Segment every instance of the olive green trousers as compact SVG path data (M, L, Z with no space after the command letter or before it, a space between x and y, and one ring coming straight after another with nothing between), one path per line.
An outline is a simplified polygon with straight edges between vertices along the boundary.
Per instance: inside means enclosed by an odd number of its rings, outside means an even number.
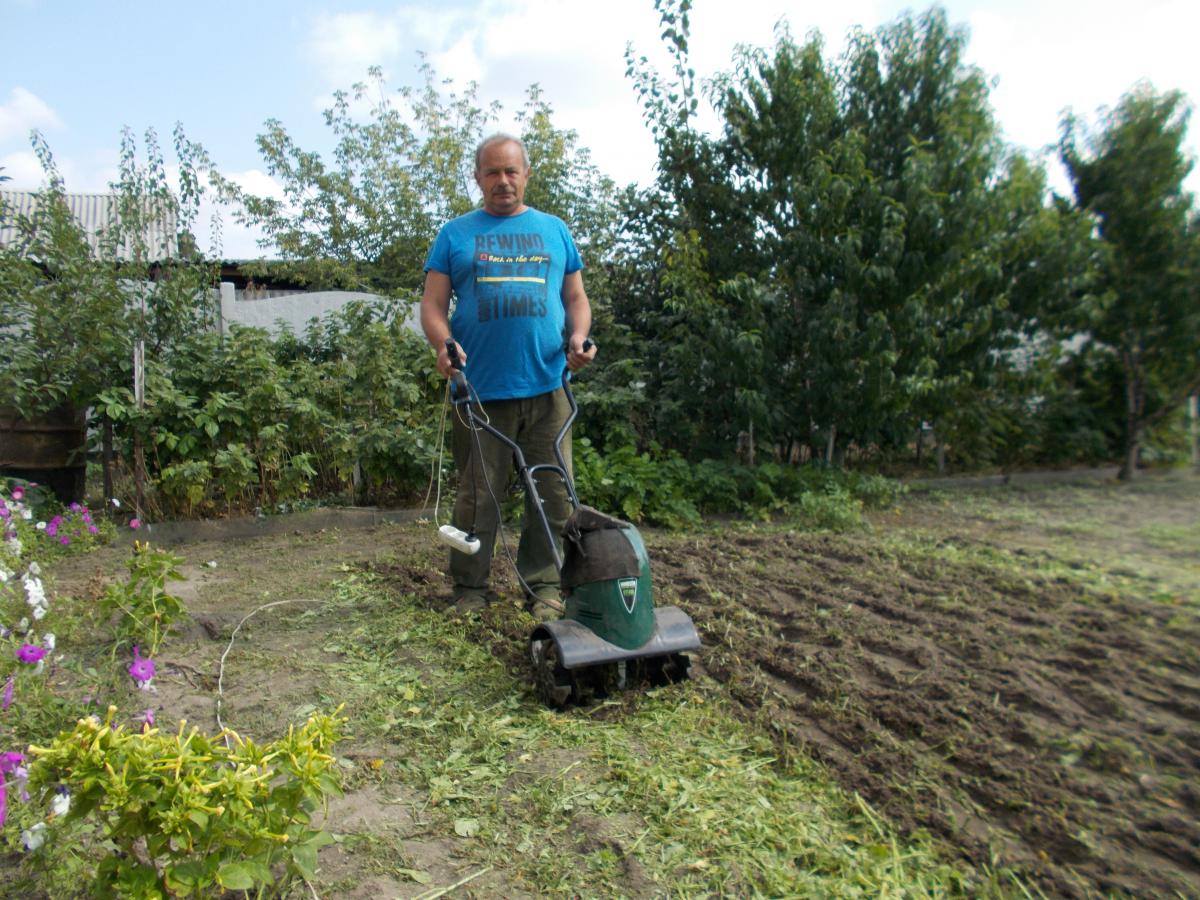
M511 450L481 428L467 429L465 409L454 407L453 452L458 475L458 487L454 510L454 526L476 535L482 546L473 556L451 549L449 571L453 580L455 599L487 593L499 522L499 509L516 474L515 458ZM554 440L571 412L565 393L562 389L525 399L490 401L471 406L476 418L485 417L492 425L519 445L528 465L555 464ZM526 587L535 596L557 596L559 579L553 552L531 498L525 491L525 507L515 566ZM537 472L535 480L557 549L561 554L561 531L572 510L565 485L553 472ZM571 436L569 432L563 438L562 451L568 475L573 477ZM511 556L512 534L505 530L502 551Z

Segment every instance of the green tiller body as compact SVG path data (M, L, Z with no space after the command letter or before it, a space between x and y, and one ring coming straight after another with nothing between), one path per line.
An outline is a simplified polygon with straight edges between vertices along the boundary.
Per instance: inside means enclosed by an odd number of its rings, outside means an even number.
M686 679L690 662L686 654L702 645L690 617L676 606L654 607L649 558L642 537L633 525L580 504L561 452L561 444L578 411L564 370L563 386L571 411L555 442L556 464L527 465L520 447L486 420L473 414L469 386L459 370L452 379L454 402L464 409L468 426L488 434L511 449L519 476L554 550L565 608L562 618L540 624L528 637L536 689L545 704L556 707L588 702L620 689L644 683L659 684ZM545 471L563 482L574 511L563 531L564 550L561 554L543 509L534 476Z

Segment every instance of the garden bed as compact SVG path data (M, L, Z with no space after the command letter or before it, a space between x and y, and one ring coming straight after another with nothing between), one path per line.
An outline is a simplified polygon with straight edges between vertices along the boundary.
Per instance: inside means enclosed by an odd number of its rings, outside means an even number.
M832 896L855 890L974 896L1040 890L1049 895L1197 893L1200 888L1198 801L1200 673L1198 478L1172 475L1131 486L1094 483L909 496L896 510L874 514L867 532L811 533L791 523L729 523L684 534L645 530L659 602L677 602L693 616L705 639L693 682L559 714L539 709L528 681L522 643L532 623L516 606L513 581L497 564L505 601L466 621L444 612L449 596L431 523L390 524L173 544L187 580L172 587L192 612L188 628L164 643L152 695L121 686L105 697L133 714L147 700L167 730L181 717L215 733L218 690L223 723L243 735L267 741L310 714L346 705L348 735L336 750L346 795L332 800L326 824L337 842L322 850L315 889L321 897L427 896L458 883L457 896L696 893ZM56 564L54 590L86 600L119 572L129 548L112 546ZM77 652L104 666L106 648L78 636ZM27 877L28 859L12 855L3 871L12 879ZM60 667L56 690L69 695L73 675Z

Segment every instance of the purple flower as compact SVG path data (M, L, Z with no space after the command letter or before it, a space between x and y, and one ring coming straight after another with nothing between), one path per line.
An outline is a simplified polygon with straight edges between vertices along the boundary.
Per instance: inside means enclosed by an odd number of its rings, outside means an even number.
M65 546L70 544L71 542L70 538L65 535L59 538L59 543Z
M10 675L5 685L3 692L2 708L5 712L9 708L12 702L15 684L15 680L14 676Z
M147 689L155 674L155 665L152 659L140 657L139 647L135 645L133 649L134 655L134 660L128 668L128 672L140 689Z
M52 521L47 524L45 531L46 535L53 537L57 535L57 524Z
M91 523L88 528L88 532L94 535L98 533L98 527Z
M7 507L0 503L0 518L9 518L10 513Z
M79 512L82 510L82 506L77 502L72 502L69 507L70 511L75 512Z
M25 642L16 652L17 659L23 663L32 664L38 663L47 655L48 650Z
M16 771L21 765L25 759L24 755L18 752L10 752L0 753L0 774L10 774Z
M143 733L149 732L155 726L155 716L153 708L147 708L142 716L139 717L135 720L141 722L143 726Z

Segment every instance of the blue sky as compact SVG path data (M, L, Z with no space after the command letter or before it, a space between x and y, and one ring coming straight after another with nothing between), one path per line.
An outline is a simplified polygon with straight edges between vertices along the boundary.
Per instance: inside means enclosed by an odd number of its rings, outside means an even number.
M608 0L600 4L561 0L450 0L408 3L251 0L197 4L63 0L0 0L0 19L6 39L0 61L0 162L14 187L37 187L41 177L26 136L32 127L43 132L72 191L103 190L115 172L120 133L124 125L139 133L152 126L167 145L175 121L182 122L189 137L205 146L222 172L265 194L272 188L254 141L267 118L277 118L305 149L328 150L328 136L321 115L333 91L364 78L368 65L381 64L392 86L415 82L419 51L426 53L440 76L480 83L480 101L500 100L506 109L496 127L508 127L529 83L540 82L561 126L576 128L600 168L621 183L650 179L654 149L624 69L624 46L661 59L653 0ZM1061 111L1068 106L1089 119L1100 106L1113 104L1140 78L1200 101L1200 67L1195 62L1200 6L1193 0L1091 0L954 0L945 4L952 22L970 28L969 58L997 81L991 99L1008 140L1034 151L1056 140ZM770 45L775 24L785 18L795 36L819 29L830 53L839 51L846 31L855 24L872 29L913 6L886 0L846 0L840 3L769 0L694 0L692 61L701 77L729 68L735 44ZM257 256L253 236L225 222L225 256ZM1200 173L1194 173L1188 186L1200 190ZM1189 146L1200 146L1194 122Z

